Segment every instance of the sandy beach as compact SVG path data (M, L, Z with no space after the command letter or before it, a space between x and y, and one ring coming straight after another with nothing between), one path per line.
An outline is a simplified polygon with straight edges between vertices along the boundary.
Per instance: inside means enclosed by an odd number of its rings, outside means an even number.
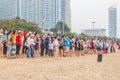
M78 57L74 57L56 58L44 58L26 59L28 58L20 59L0 59L0 80L120 80L120 55L119 53L116 53L112 54L104 54L103 57L103 62L101 63L97 62L97 55L87 55Z

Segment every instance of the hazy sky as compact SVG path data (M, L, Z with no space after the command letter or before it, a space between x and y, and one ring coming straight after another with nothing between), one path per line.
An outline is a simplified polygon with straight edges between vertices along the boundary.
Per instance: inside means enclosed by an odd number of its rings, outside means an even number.
M72 17L71 15L72 19L72 31L75 32L81 33L80 32L81 29L91 28L92 30L92 23L90 22L94 21L96 22L95 24L95 28L102 28L107 29L108 27L108 8L113 5L115 5L118 0L71 0L71 11Z

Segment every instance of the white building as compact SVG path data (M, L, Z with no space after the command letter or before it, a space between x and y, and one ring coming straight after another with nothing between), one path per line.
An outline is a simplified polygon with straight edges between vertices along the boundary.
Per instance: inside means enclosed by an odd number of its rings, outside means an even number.
M92 36L106 36L106 30L104 29L93 29L95 30L91 29L86 29L85 28L84 33L89 35Z

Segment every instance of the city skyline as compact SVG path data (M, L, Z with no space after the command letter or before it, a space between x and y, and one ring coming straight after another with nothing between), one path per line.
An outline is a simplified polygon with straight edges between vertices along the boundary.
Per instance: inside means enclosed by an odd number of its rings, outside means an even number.
M9 19L17 17L21 17L19 18L24 19L29 22L37 23L39 26L40 27L45 30L49 30L54 27L55 27L55 25L58 21L62 21L65 22L71 29L71 11L70 0L13 0L11 1L7 0L3 0L1 1L0 2L0 11L1 9L0 15L1 13L0 18L3 19Z
M8 3L8 0L1 0L0 2L1 4L0 9L2 9L1 11L0 18L3 19L3 17L9 18L13 18L17 16L19 16L23 19L26 19L28 21L33 22L33 21L37 23L42 27L43 22L45 21L49 24L45 24L45 22L43 27L45 28L45 26L49 26L53 27L55 25L56 21L64 21L69 25L71 26L72 30L72 32L80 33L83 29L92 29L92 23L93 21L97 23L95 23L95 28L98 29L106 29L107 35L108 37L109 27L109 21L108 19L109 17L108 12L109 14L108 8L113 5L117 5L118 13L116 13L119 14L120 12L120 5L118 4L116 4L120 2L119 0L102 0L98 1L94 0L89 1L89 0L55 0L44 0L48 2L44 2L45 3L47 4L46 9L48 9L49 14L46 14L47 16L48 17L50 16L49 20L46 16L42 15L41 16L42 11L42 7L36 5L40 5L41 1L43 2L42 0L29 0L33 2L33 3L30 2L26 0L13 0ZM120 34L119 30L120 22L119 24L120 19L119 18L120 16L118 15L117 18L117 35L119 38ZM20 8L21 4L23 4L23 3L27 3L29 4L25 4ZM37 16L32 16L31 13L35 15L39 15ZM19 3L18 3L15 1L23 1ZM29 9L30 14L26 12ZM35 6L31 8L29 7L33 5ZM38 11L37 12L37 7L40 10ZM64 5L66 2L66 8ZM57 7L61 7L61 9L60 9ZM5 9L6 9L6 11L2 11ZM62 18L63 16L67 18ZM45 9L43 5L44 11ZM45 20L43 19L45 18L47 19ZM65 11L66 13L66 14L64 13ZM29 17L30 15L31 19ZM7 3L2 3L5 2ZM56 8L54 8L55 6ZM55 9L57 8L57 10ZM62 2L59 2L60 1ZM49 3L51 4L48 4ZM12 5L13 4L15 5ZM5 5L7 6L4 6ZM15 7L16 6L18 7ZM10 8L7 8L8 7ZM12 8L14 9L11 9ZM18 10L19 9L21 10ZM36 12L38 13L35 13ZM62 14L59 14L60 13Z

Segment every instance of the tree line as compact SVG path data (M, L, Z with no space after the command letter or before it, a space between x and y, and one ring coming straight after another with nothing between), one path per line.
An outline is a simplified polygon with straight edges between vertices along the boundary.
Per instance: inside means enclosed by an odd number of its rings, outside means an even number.
M39 24L29 22L25 21L27 20L21 19L18 17L11 19L1 19L0 22L0 27L4 29L5 30L21 30L29 32L27 31L33 31L34 32L35 31L39 33L42 33L42 29L37 25ZM71 32L71 28L64 22L62 21L58 21L55 26L56 27L54 27L49 30L56 34L61 34L62 36L63 32L63 27L64 29L64 35L67 35L73 37L71 36L75 36L82 39L85 38L92 39L96 38L101 39L105 39L103 40L108 39L109 39L114 41L120 43L120 39L116 38L110 38L106 36L94 36L94 37L87 34L82 33L80 34L74 33L76 32Z
M42 33L41 27L40 29L38 25L38 24L33 23L29 22L25 21L27 20L21 19L18 17L10 19L1 19L0 22L0 27L4 29L5 30L21 30L29 32L27 31L33 31L34 32L35 31L41 33Z

